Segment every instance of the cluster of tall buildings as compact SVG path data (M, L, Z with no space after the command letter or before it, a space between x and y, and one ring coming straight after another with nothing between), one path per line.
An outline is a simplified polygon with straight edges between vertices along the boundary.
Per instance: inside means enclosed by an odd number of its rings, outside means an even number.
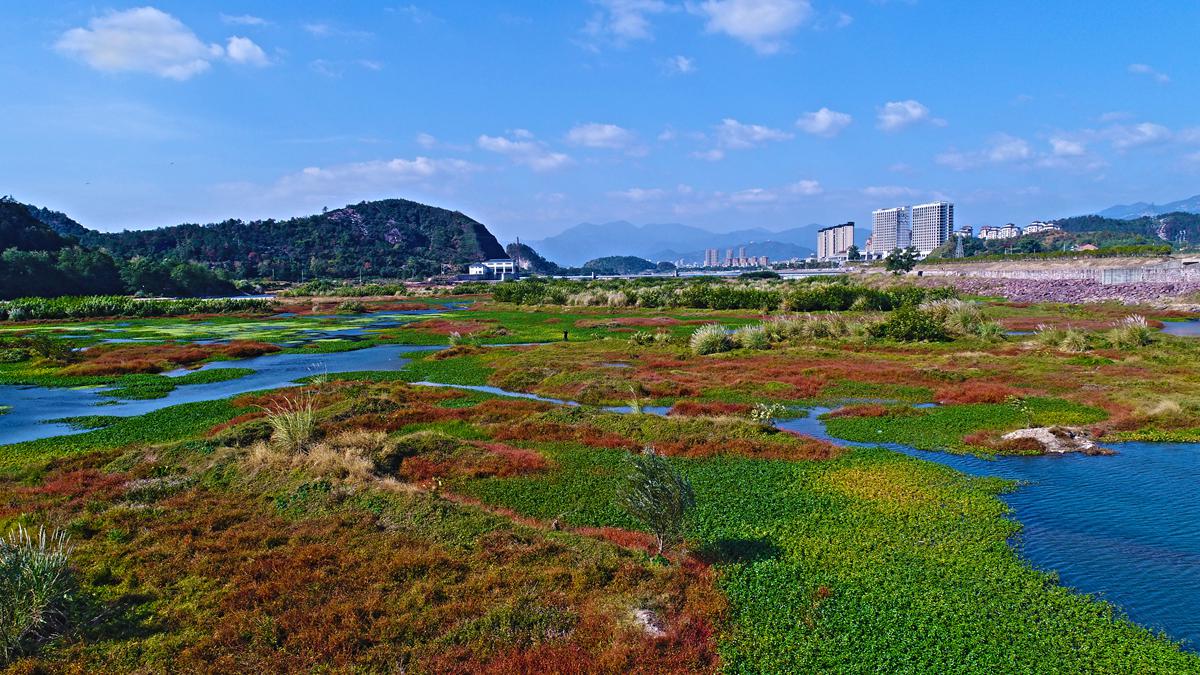
M725 267L732 268L755 267L770 267L768 256L747 256L745 245L738 248L738 255L734 257L734 248L727 248L723 260L718 257L719 249L715 248L706 249L704 267Z
M876 257L885 255L897 248L904 249L913 245L921 255L927 255L948 241L954 230L954 203L940 201L912 206L903 206L872 211L872 233L867 245L868 253Z

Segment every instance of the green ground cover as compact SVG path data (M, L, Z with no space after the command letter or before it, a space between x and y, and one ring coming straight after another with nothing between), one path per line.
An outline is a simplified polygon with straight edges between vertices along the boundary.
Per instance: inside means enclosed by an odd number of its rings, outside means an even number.
M1120 618L1112 608L1056 585L1054 576L1035 571L1019 559L1006 542L1016 529L996 494L1012 486L999 480L969 478L942 466L868 448L829 462L785 462L728 458L677 461L696 489L698 506L688 532L697 553L718 563L721 585L733 606L733 626L720 642L724 672L776 672L1128 672L1200 668L1196 659ZM624 454L559 443L537 444L558 469L546 476L468 481L461 489L481 500L533 516L592 526L636 527L615 505L613 497Z

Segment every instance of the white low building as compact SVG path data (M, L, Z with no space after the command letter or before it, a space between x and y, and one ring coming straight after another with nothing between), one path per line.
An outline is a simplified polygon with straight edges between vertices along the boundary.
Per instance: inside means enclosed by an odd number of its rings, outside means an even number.
M516 271L516 263L511 259L491 259L476 263L471 263L468 267L468 274L475 276L480 276L495 279L499 279L514 278Z

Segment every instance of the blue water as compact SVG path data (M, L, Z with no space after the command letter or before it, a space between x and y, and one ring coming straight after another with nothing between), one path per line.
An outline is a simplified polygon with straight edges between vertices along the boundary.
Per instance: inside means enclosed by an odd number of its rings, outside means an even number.
M1187 321L1165 321L1162 330L1163 333L1185 337L1200 337L1200 320L1189 320Z
M248 392L278 388L291 385L300 379L316 375L366 370L393 371L402 368L408 361L403 354L443 348L436 346L383 345L354 351L323 354L277 354L208 364L202 369L249 368L257 371L243 377L222 382L179 386L163 398L144 400L119 400L99 395L103 388L77 389L0 385L0 402L12 407L8 413L0 416L0 445L79 432L64 424L46 424L47 420L86 415L135 416L177 404L220 399ZM174 371L166 375L177 376L195 371Z
M1001 497L1013 508L1015 518L1024 526L1013 542L1020 554L1040 570L1056 572L1064 585L1114 603L1135 622L1181 641L1191 650L1200 649L1200 496L1200 444L1142 443L1120 443L1106 445L1118 453L1111 456L1087 456L1080 454L987 459L918 450L898 444L880 444L897 452L946 465L971 475L1004 477L1023 483L1016 491ZM848 446L863 445L830 437L818 416L828 410L817 408L809 417L783 421L777 426Z

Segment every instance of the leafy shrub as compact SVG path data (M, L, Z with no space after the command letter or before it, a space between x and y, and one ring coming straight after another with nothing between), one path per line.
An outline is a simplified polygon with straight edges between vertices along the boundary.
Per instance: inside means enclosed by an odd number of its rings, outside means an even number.
M139 318L195 314L260 313L269 312L273 304L271 300L250 298L182 299L141 299L125 296L64 296L55 298L21 298L0 303L0 320L6 319L13 321L76 318L113 317L128 317Z
M364 313L368 311L365 304L360 301L351 300L340 303L337 307L337 313Z
M692 352L698 355L707 355L731 350L733 344L724 326L717 324L707 324L697 329L692 335L689 342Z
M687 511L695 506L694 492L689 481L680 474L668 460L647 446L640 455L629 455L629 471L624 488L620 496L620 502L629 515L642 523L655 535L658 554L662 555L665 550L681 542L684 522Z
M0 662L8 662L24 650L56 635L66 627L68 606L74 586L74 579L69 566L70 547L67 534L61 530L48 534L42 526L35 537L18 524L17 530L0 542Z
M946 341L950 339L941 322L929 313L912 307L902 307L893 312L886 320L871 327L870 332L871 336L877 338L883 338L906 342L927 341Z
M786 413L786 407L777 403L768 404L762 403L757 403L750 412L750 419L762 426L767 427L773 426L776 419L780 417Z
M29 359L32 355L28 349L20 348L6 348L0 350L0 363L18 363Z

